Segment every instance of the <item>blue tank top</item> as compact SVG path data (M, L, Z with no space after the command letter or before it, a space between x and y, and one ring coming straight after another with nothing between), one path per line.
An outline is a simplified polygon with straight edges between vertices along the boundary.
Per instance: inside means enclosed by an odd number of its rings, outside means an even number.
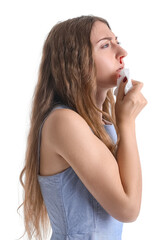
M49 176L42 176L38 174L38 182L39 182L41 191L51 224L52 230L52 235L50 240L121 240L122 231L123 223L110 216L93 196L87 189L73 169L74 168L70 167L60 173ZM114 125L104 125L107 132L114 142L118 141ZM48 116L44 120L40 128L39 134L38 151L38 164L40 164L40 152L41 132L44 122ZM65 108L69 108L71 107L61 104L60 104L53 108L51 112L56 109Z

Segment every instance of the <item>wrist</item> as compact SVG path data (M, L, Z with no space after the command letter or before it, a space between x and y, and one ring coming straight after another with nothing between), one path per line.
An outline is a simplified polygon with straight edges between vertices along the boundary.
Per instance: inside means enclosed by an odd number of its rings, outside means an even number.
M118 123L117 124L118 127L120 131L127 129L127 130L134 129L135 129L135 120L128 120L130 121L125 121Z

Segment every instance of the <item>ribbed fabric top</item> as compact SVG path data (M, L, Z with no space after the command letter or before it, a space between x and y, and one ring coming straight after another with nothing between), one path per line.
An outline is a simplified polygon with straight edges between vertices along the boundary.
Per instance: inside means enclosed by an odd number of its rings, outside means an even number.
M49 217L52 229L52 235L50 240L121 240L122 233L123 223L110 216L93 196L87 189L71 166L64 171L60 173L49 176L42 176L38 174L38 180L44 201ZM107 132L113 141L116 142L117 141L117 137L115 129L113 125L104 125ZM44 120L42 124L39 132L38 155L38 163L40 163L40 154L41 132L42 128L47 116ZM65 108L71 108L62 104L55 106L49 114L56 109Z

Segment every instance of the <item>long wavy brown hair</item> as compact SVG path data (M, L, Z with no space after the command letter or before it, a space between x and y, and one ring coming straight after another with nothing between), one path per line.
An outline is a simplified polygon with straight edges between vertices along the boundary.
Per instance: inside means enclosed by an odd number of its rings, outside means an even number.
M108 90L106 98L103 104L102 111L96 107L95 97L96 95L96 69L92 53L92 45L90 39L90 35L92 27L95 21L101 21L106 24L111 29L108 23L105 19L91 15L74 18L59 22L53 27L46 38L43 48L42 57L39 69L38 80L34 92L32 102L32 108L30 116L30 129L28 134L25 158L24 167L20 174L20 181L24 189L23 194L23 202L18 208L23 207L24 221L25 231L22 237L27 233L28 239L36 238L34 239L46 239L50 228L50 223L39 185L37 176L38 170L38 163L37 159L38 153L38 139L40 127L44 119L54 106L61 103L70 107L84 118L95 134L108 148L116 157L116 150L119 140L119 132L116 124L115 111L115 104L112 89ZM104 128L99 116L100 111L104 119L109 121L114 124L117 132L118 139L116 144L114 144Z

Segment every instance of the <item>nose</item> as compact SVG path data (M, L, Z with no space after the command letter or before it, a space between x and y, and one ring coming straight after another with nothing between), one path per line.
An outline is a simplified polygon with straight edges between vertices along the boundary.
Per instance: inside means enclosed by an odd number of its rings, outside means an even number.
M123 58L127 56L129 54L123 49L122 48L118 54L118 57L121 65L122 63L123 65Z

